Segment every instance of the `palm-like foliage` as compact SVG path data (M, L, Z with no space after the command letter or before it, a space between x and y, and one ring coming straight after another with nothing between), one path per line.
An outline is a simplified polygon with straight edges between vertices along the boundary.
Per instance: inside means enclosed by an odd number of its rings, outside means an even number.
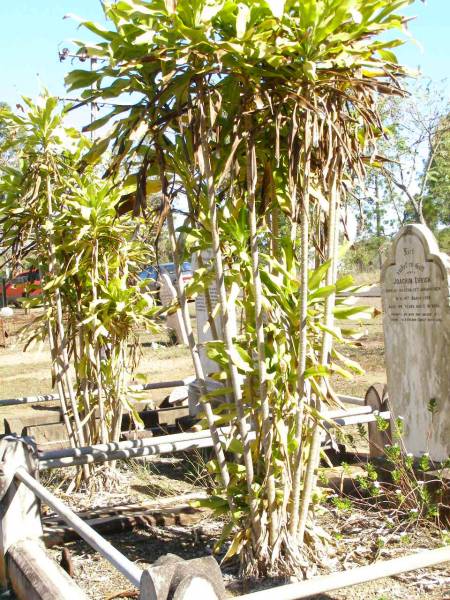
M239 551L247 572L288 571L299 567L319 457L321 432L319 415L323 404L334 397L327 378L339 356L332 352L332 338L341 334L334 326L339 209L353 180L363 174L365 165L376 153L376 141L383 133L376 103L381 94L402 94L397 78L404 74L391 50L402 42L378 36L405 23L397 12L412 0L164 0L125 0L105 6L105 13L115 26L110 32L87 21L83 24L102 40L83 49L107 60L97 72L74 71L66 78L70 89L87 88L83 93L85 101L131 93L132 105L118 107L89 128L113 122L113 131L97 143L86 159L95 162L106 147L113 149L112 173L122 164L137 180L136 209L146 210L145 182L154 176L162 185L161 221L169 213L174 196L182 190L190 207L189 226L199 248L213 248L213 260L209 268L216 280L224 339L210 344L210 351L222 368L233 404L228 413L236 432L229 448L242 457L242 464L224 464L218 453L225 505L234 524L240 525L229 553ZM243 290L244 328L236 338L229 325L236 280ZM310 279L308 265L312 245L323 268ZM256 441L249 440L249 424L256 430ZM287 233L280 236L280 222L288 223ZM206 402L209 427L213 427L210 408Z
M75 168L84 152L88 151L88 142L75 131L64 127L64 115L57 110L57 100L45 95L38 105L26 100L27 110L18 116L5 109L0 115L18 150L20 161L16 167L4 167L0 181L0 222L2 227L1 246L10 253L13 268L27 260L41 270L42 294L23 303L30 307L44 304L45 312L33 322L31 338L48 339L53 359L53 375L61 401L64 419L72 446L118 440L123 409L134 410L128 399L127 386L134 365L135 333L137 326L152 327L157 310L151 297L143 291L136 276L153 258L152 247L135 236L137 222L116 212L124 190L102 179L91 169L80 175Z

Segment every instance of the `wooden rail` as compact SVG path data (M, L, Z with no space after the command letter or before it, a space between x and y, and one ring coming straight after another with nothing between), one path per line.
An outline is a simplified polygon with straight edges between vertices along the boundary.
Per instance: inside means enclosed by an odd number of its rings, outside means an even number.
M209 556L188 561L168 555L164 564L156 564L143 570L120 552L53 494L38 482L32 474L35 470L36 448L29 439L15 436L7 436L0 441L0 531L0 579L4 589L9 580L19 600L86 600L86 596L82 591L45 552L41 539L43 530L40 517L39 504L41 500L121 573L138 589L140 600L162 600L172 588L176 589L179 600L192 598L192 579L207 591L206 600L220 600L226 595L220 569L215 559Z
M10 547L5 558L10 580L16 597L21 600L88 600L87 596L81 589L61 567L48 556L42 544L37 540L28 539L20 541Z

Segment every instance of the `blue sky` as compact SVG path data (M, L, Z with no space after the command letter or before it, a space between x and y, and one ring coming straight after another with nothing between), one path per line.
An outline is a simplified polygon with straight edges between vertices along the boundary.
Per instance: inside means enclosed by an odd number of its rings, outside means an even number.
M62 18L65 14L74 13L89 19L98 21L103 18L99 0L0 0L0 65L1 69L0 90L0 99L12 105L19 101L21 95L37 96L43 84L54 94L60 96L64 95L64 75L71 67L69 61L60 64L58 58L58 49L69 46L72 39L92 39L92 34L85 30L78 30L76 21ZM418 1L408 9L407 14L418 16L409 26L411 34L423 48L410 41L397 51L400 61L412 68L421 67L423 74L437 82L450 77L450 0L429 0L426 4ZM85 122L88 117L86 113L77 117L76 121Z

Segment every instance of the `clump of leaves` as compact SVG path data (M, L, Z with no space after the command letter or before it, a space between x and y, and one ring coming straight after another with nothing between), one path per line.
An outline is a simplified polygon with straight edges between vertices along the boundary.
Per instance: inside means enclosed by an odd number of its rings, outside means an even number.
M153 258L152 248L135 234L138 220L117 213L124 190L90 168L81 173L76 168L89 146L89 142L75 131L64 126L64 114L58 111L56 99L45 93L37 104L25 99L26 109L18 115L4 109L0 115L6 127L14 133L10 138L16 147L20 160L17 166L3 166L0 181L0 198L1 246L9 249L13 268L27 260L41 271L42 295L23 301L26 307L45 306L41 316L35 319L27 344L36 339L49 340L53 364L53 380L59 392L65 422L71 443L78 446L118 440L123 409L128 409L138 419L127 394L128 382L135 365L136 327L153 328L157 309L151 296L142 290L137 275Z
M382 464L377 466L368 462L366 476L358 478L360 488L372 498L382 508L386 509L400 521L408 521L412 523L423 520L434 521L438 526L449 507L445 505L445 498L448 497L449 487L445 476L446 470L450 464L450 459L439 464L434 464L427 453L417 459L410 453L405 453L402 442L402 420L396 419L393 443L385 446ZM380 420L379 427L384 430L387 422ZM380 469L384 476L380 479L379 475Z

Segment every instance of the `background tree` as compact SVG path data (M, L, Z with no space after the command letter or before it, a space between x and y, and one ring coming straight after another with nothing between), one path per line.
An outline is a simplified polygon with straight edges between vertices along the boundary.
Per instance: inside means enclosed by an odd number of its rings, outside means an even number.
M377 142L377 155L367 167L365 181L352 192L352 206L358 221L357 242L344 260L344 269L368 271L375 271L383 259L383 252L393 233L407 222L425 222L435 233L443 250L448 252L449 246L448 226L450 222L449 211L448 184L449 135L448 124L449 102L445 86L420 79L407 85L408 94L404 97L386 97L380 103L380 110L385 136Z
M389 137L381 148L381 154L391 162L383 163L383 172L386 177L385 185L388 197L392 197L392 184L401 194L396 210L397 214L404 213L403 222L411 220L425 223L435 231L437 225L448 221L444 204L438 194L430 194L430 182L436 176L433 172L441 159L445 160L448 149L448 115L450 108L448 97L444 89L422 79L408 87L409 94L406 98L387 101L384 107L384 123Z
M429 227L436 231L440 227L450 227L450 113L441 118L432 139L430 156L428 158L429 164L428 175L424 191L423 208L423 213L426 221Z
M8 130L4 123L0 122L0 148L2 148L0 155L0 168L4 165L10 160L10 156L11 152L7 147ZM9 109L9 104L0 101L0 111L4 111Z

